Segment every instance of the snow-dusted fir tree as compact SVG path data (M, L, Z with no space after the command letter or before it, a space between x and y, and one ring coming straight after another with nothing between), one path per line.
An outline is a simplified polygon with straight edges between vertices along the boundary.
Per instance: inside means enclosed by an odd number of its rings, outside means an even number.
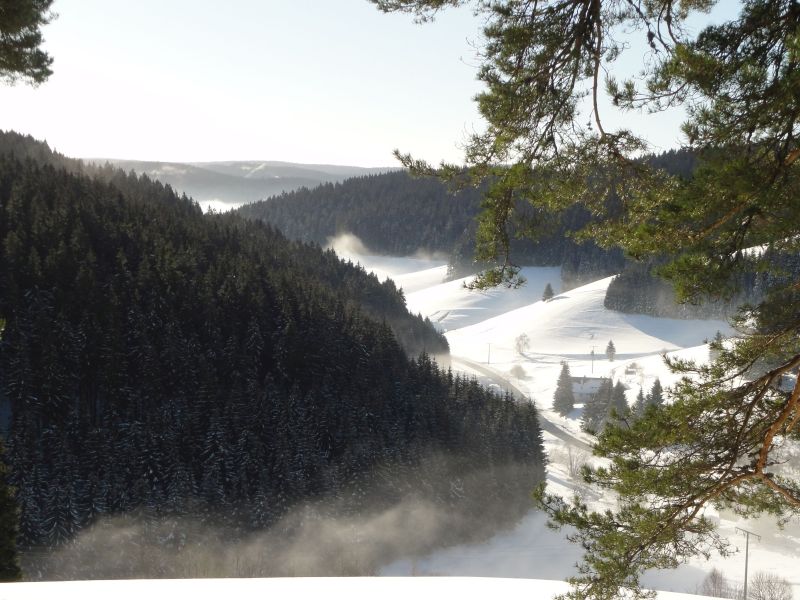
M0 581L15 581L21 579L21 572L19 567L16 549L17 526L18 520L18 509L12 491L6 481L6 467L2 458L3 454L2 442L0 444Z
M554 294L553 288L552 287L550 283L548 282L545 287L544 290L542 298L543 301L547 301L553 298Z
M644 395L643 388L640 387L637 397L632 410L633 414L637 418L641 417L644 413L646 404L646 399Z
M663 402L663 388L660 382L660 378L656 378L650 391L647 396L646 401L648 405L660 406Z
M557 382L557 386L554 395L553 407L560 415L565 416L573 410L575 401L573 392L571 376L568 364L564 361L562 364L562 368Z
M611 408L619 418L625 417L628 413L629 409L625 393L625 386L621 381L617 381L612 390L611 404Z
M605 351L607 357L609 361L613 361L615 357L616 353L616 349L613 340L609 340L608 344Z

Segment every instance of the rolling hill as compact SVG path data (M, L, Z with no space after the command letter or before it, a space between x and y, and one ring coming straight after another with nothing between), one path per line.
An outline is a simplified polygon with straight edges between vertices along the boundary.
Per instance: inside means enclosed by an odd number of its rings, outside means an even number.
M86 158L86 162L100 164L108 163L127 171L131 170L170 185L179 193L184 193L198 202L205 209L228 210L272 196L305 187L312 188L327 182L338 182L347 178L391 171L393 168L371 168L331 165L309 165L275 161L236 161L184 163L95 158Z

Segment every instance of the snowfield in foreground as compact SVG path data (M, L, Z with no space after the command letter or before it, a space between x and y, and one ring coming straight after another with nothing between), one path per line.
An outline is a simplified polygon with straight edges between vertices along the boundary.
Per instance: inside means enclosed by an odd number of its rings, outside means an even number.
M46 599L73 600L140 600L144 598L152 600L187 598L194 600L218 600L224 598L240 600L263 600L269 598L324 598L328 600L406 600L410 598L438 599L452 597L463 599L472 599L498 597L504 600L547 600L567 590L566 584L556 581L543 581L524 579L506 579L405 577L407 578L339 578L154 580L23 583L1 584L0 597L4 600L42 600ZM659 593L658 600L686 600L699 598L685 594Z

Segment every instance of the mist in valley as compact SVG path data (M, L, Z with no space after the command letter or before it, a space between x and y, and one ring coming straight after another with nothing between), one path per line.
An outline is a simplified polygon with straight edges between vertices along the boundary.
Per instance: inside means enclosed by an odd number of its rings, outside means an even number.
M448 477L446 473L459 471L445 455L435 454L421 467L441 475L437 482L419 489L411 488L412 478L388 472L380 490L352 490L348 497L330 498L299 504L266 529L253 531L246 527L220 526L214 515L176 516L155 513L146 509L120 515L102 517L68 542L51 549L30 548L22 553L21 560L26 581L112 579L331 576L377 576L386 565L405 560L412 561L448 546L485 541L500 531L509 531L533 508L526 490L532 490L536 483L528 466L515 465ZM397 501L387 501L392 490Z

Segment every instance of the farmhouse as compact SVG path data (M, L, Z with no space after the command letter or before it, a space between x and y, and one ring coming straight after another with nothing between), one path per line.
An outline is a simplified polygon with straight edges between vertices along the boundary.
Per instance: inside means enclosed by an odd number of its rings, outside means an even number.
M576 403L583 403L593 398L598 392L601 386L608 379L603 377L579 377L573 376L571 379L574 398Z

